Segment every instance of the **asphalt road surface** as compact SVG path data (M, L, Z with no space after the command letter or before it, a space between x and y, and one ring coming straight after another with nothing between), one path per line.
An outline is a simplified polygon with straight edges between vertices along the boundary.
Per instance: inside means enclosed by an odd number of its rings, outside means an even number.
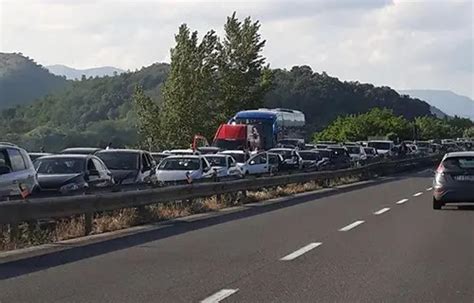
M181 223L150 232L42 258L0 266L0 302L253 302L474 302L474 212L469 208L436 211L431 208L431 173L425 172L406 175L382 182L350 190L304 197L270 206L256 206L250 210L199 221Z

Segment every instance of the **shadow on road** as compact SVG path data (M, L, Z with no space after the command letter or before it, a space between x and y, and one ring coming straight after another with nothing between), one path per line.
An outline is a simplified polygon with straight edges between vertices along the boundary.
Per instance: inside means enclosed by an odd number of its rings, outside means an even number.
M409 176L405 174L385 179L376 180L372 182L364 184L358 184L345 188L340 188L329 191L309 194L299 197L287 197L282 202L273 204L253 206L238 212L220 214L216 216L202 219L198 221L192 222L177 221L170 223L162 224L156 224L159 228L135 233L104 241L78 246L72 246L68 248L38 256L34 256L19 260L0 264L0 280L7 279L74 262L81 260L140 245L150 242L182 234L188 232L227 222L261 214L315 200L316 199L335 195L355 190L374 186L403 179ZM416 175L410 174L409 177L423 177L420 175Z

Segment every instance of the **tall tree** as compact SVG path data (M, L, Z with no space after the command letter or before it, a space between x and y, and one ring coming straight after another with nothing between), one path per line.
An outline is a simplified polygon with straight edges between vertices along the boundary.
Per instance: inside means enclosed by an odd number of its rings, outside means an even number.
M161 143L166 146L187 147L195 134L209 135L209 127L215 119L213 118L214 112L209 109L215 94L215 46L218 40L213 31L208 32L198 46L197 31L191 32L186 24L180 26L178 34L175 36L176 44L175 48L171 50L171 69L163 89L163 106L160 117Z
M137 114L137 127L140 141L139 144L140 145L147 148L151 150L159 147L161 143L156 140L160 137L160 130L158 118L159 116L159 109L157 104L153 102L151 98L145 95L143 88L141 86L137 86L134 93L133 98L134 107Z
M240 110L245 109L257 108L263 106L263 97L270 87L271 79L271 73L265 65L265 57L261 54L266 42L259 33L260 25L259 21L253 22L250 17L245 18L243 22L238 21L235 11L228 19L224 27L225 35L223 42L218 46L220 54L219 67L221 98L221 113L223 117L227 119Z

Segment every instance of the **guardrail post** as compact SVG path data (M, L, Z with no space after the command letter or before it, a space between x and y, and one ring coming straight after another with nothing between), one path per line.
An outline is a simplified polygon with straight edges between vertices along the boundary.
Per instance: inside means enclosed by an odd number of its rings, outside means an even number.
M92 232L92 228L93 214L91 213L85 213L84 216L84 233L86 236L90 234Z

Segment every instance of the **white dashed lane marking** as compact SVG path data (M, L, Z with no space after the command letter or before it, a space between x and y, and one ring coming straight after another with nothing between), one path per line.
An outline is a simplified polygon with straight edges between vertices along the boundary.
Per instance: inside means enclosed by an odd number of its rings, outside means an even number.
M375 212L374 211L374 215L379 215L384 213L390 210L390 208L383 208L379 210Z
M419 192L414 194L413 193L413 197L417 197L422 195L423 193L424 192Z
M427 190L425 191L430 191L434 188L431 187L429 187L425 189Z
M217 292L205 299L200 302L202 303L216 303L221 301L230 296L238 291L238 289L223 289Z
M302 255L308 252L321 245L323 244L320 242L314 242L316 243L311 243L286 256L280 259L282 261L289 261L293 260Z
M396 204L403 204L407 202L409 200L407 199L403 199L398 201L397 200Z
M338 230L341 231L348 231L364 223L366 221L360 220L358 221L356 221Z

